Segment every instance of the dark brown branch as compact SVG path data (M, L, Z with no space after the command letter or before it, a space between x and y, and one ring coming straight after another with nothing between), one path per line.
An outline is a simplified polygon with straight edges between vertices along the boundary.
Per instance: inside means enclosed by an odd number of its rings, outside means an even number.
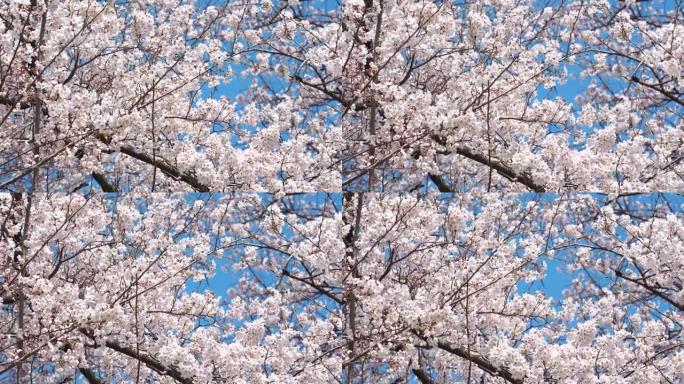
M645 278L641 279L634 278L627 276L621 271L616 269L615 273L617 277L625 280L640 286L645 289L652 294L666 301L681 311L684 311L684 304L676 301L656 288L650 285L645 282Z
M162 375L168 376L172 378L176 381L183 384L193 384L193 380L189 378L185 378L177 368L168 366L165 365L154 358L145 354L139 353L134 349L122 346L114 341L108 341L104 344L109 348L132 358L140 361L145 364L150 368Z
M437 347L442 350L457 356L478 366L482 370L493 376L499 377L512 384L524 384L524 379L518 379L514 378L512 373L506 368L496 366L490 362L484 357L474 352L458 347L452 346L444 342L438 342ZM411 332L416 336L426 342L428 341L426 337L422 336L422 334L413 329Z
M458 147L455 152L460 155L475 161L484 165L486 165L495 170L503 176L515 182L518 182L524 185L531 190L537 192L546 192L546 188L533 180L530 176L519 173L508 166L494 159L490 159L484 155L478 154L465 147Z
M153 166L159 169L166 175L176 180L179 180L189 185L198 192L209 192L211 191L210 187L200 181L194 176L188 173L182 172L162 159L155 158L130 146L121 146L118 151L138 160ZM96 137L102 142L106 144L110 144L112 139L100 134L96 134Z
M504 164L498 160L489 157L475 152L464 146L460 146L455 149L457 154L487 166L495 170L501 175L512 181L521 183L531 190L540 193L548 191L543 185L537 182L530 176L519 172ZM435 179L430 175L431 180L437 185L440 192L452 192L451 188L445 183ZM437 143L445 147L447 142L444 137L436 135L432 135L432 139Z
M142 353L133 348L123 346L117 342L109 340L105 342L105 346L113 350L131 358L139 361L145 364L149 368L161 375L170 377L181 384L193 384L192 378L185 378L182 374L176 367L166 365L146 353ZM80 332L94 341L93 331L86 328L79 328ZM93 347L99 347L96 343Z
M210 192L210 187L202 183L194 176L187 173L181 172L175 167L163 161L156 159L129 146L121 146L120 152L148 164L156 167L168 176L174 179L179 180L189 185L198 192Z
M455 153L489 167L495 170L501 175L514 182L517 182L522 184L532 191L541 193L547 191L546 187L534 180L531 176L518 171L503 163L499 160L474 152L470 149L464 146L460 146L456 148ZM346 180L342 183L343 187L353 182L369 172L369 168L363 170L357 174ZM438 188L441 192L453 192L447 183L441 183L430 175L431 180L437 184ZM438 145L446 146L447 142L444 137L437 135L430 136ZM388 160L395 153L393 153L374 163L373 167L377 166L382 163ZM415 151L412 156L417 159L421 156L420 151ZM448 154L454 152L441 152Z
M412 372L420 382L422 384L435 384L435 381L430 378L430 377L424 370L420 369L412 369Z
M533 191L538 192L546 192L546 188L531 177L517 171L495 159L491 159L484 155L473 152L472 150L464 146L460 146L456 148L456 153L462 156L487 166L495 170L503 176L513 181L521 183ZM432 137L438 144L445 146L447 142L445 138L434 134Z
M318 292L331 299L342 306L346 302L337 297L331 292L316 284L315 283L312 278L307 279L294 275L286 269L282 269L281 273L285 276L297 281L301 282L313 288Z
M684 100L679 98L679 97L671 92L667 91L663 86L659 86L645 82L640 79L636 76L631 76L631 80L640 85L653 90L660 93L668 99L675 102L679 105L684 106Z
M91 369L87 368L79 368L80 373L83 375L90 384L102 384L102 382L95 374Z
M0 95L0 105L3 105L11 107L14 106L14 107L19 106L20 109L24 109L29 108L33 106L33 104L25 101L17 101L17 99L12 98L5 96Z
M443 180L441 176L436 175L432 174L428 174L431 181L435 184L440 192L444 193L453 192L453 191L449 185Z
M115 186L110 183L103 174L98 173L93 171L92 175L93 179L98 183L103 191L104 192L118 192Z
M494 376L503 378L506 381L513 384L524 384L524 380L514 378L511 372L506 367L497 367L478 354L472 352L468 354L468 351L461 348L450 346L449 344L442 342L437 343L438 348L462 358L475 364L481 369Z

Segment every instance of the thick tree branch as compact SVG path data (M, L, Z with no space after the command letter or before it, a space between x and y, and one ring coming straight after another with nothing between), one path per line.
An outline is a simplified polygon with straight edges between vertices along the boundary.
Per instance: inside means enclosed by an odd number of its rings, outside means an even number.
M652 294L666 301L681 311L684 311L684 303L680 303L670 297L651 285L647 284L644 280L646 279L640 279L629 277L619 270L615 268L615 273L617 277L623 279L639 286L645 289Z
M503 176L515 182L518 182L524 185L531 190L537 192L546 192L546 188L541 184L537 182L531 177L515 170L495 159L491 159L484 155L479 154L464 146L458 146L456 149L456 153L462 156L492 168L493 169ZM444 137L437 135L432 135L433 140L442 146L446 146L447 141Z
M532 191L541 193L547 191L546 187L536 181L530 176L516 170L498 160L475 152L464 146L457 146L455 153L496 170L499 174L514 182L517 182L522 184ZM438 175L428 175L441 192L453 192L448 184L434 177ZM343 187L353 182L369 172L370 167L347 179L343 183ZM432 139L437 143L446 147L446 140L443 136L432 135ZM391 158L397 151L389 155L374 163L371 167L375 167ZM420 158L420 152L416 150L412 157L416 158ZM447 154L454 152L446 152Z
M102 382L95 374L91 369L87 368L79 368L80 373L83 375L90 384L101 384Z
M150 368L162 375L168 376L172 378L176 381L183 384L193 384L193 379L185 378L177 368L173 367L167 366L152 357L142 353L138 353L135 349L122 346L114 341L108 341L104 344L109 348L132 358L140 361L145 364Z
M444 181L442 177L434 174L429 174L429 177L431 181L435 184L440 192L444 193L453 192L453 191L449 185Z
M512 181L520 183L524 185L532 191L541 193L546 192L546 188L541 184L537 182L531 177L515 170L499 161L488 157L482 154L477 153L464 146L459 146L455 149L457 154L487 166L495 170L501 175ZM440 192L453 192L449 185L438 176L430 174L429 177L437 186ZM444 137L437 135L432 135L433 140L440 145L446 146L447 141Z
M93 179L98 183L103 191L104 192L118 192L115 186L110 183L103 174L98 173L93 171L92 175Z
M105 342L105 346L113 350L131 358L139 361L143 363L148 367L161 375L168 376L172 378L176 381L182 384L193 384L193 379L184 377L180 371L175 367L166 365L148 354L139 352L136 349L123 346L117 342L109 340ZM94 341L93 332L85 328L81 328L80 332Z
M335 294L318 285L313 281L313 277L308 279L294 275L290 271L286 269L282 269L282 274L287 277L292 278L292 279L303 283L313 288L318 292L331 299L342 306L345 302L341 299L334 295Z
M491 159L481 154L473 152L471 149L464 146L460 146L456 148L456 153L471 160L487 166L493 169L503 176L510 180L522 184L531 190L537 192L546 192L546 187L537 182L531 177L519 172L495 159ZM444 137L433 135L432 137L439 145L446 145L446 140Z
M668 100L673 101L682 106L684 106L684 99L680 99L677 95L673 93L668 91L661 85L660 86L648 83L643 81L636 76L631 76L631 80L640 85L658 92L667 98Z
M475 364L481 369L494 376L501 377L506 381L513 384L524 384L524 380L514 378L511 372L506 367L498 367L491 363L486 359L478 354L471 351L470 353L463 348L455 347L443 342L439 342L437 345L438 348L462 358Z
M435 384L435 383L425 371L421 369L412 369L412 372L420 382L422 384Z
M120 152L148 164L156 167L168 176L174 179L179 180L189 185L198 192L209 192L211 191L210 187L201 182L194 176L187 173L181 172L176 168L165 162L154 158L144 153L140 152L134 148L129 146L121 146Z
M179 180L189 185L198 192L210 192L211 188L197 179L194 175L179 171L178 169L162 159L153 157L138 150L130 146L121 146L119 152L123 153L131 157L148 164L154 166L160 170L166 175L176 180ZM106 144L110 144L112 139L98 133L96 136L100 141Z
M487 166L497 171L498 173L512 181L521 183L533 191L538 192L546 192L546 188L532 179L531 177L518 172L506 165L494 159L490 159L483 155L476 153L465 147L458 147L455 153Z
M500 377L508 382L512 384L524 384L524 379L516 379L513 375L507 368L496 366L487 360L486 358L475 352L458 347L452 346L444 342L438 342L437 347L442 350L457 356L478 366L481 370L485 371L493 376ZM415 330L410 331L424 341L428 343L428 339Z

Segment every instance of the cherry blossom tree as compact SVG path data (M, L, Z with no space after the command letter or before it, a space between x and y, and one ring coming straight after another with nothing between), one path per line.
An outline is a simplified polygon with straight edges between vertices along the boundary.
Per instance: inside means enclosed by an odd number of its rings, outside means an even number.
M510 383L587 382L608 383L679 382L684 362L682 266L682 198L664 193L615 197L575 194L561 195L441 194L415 195L347 194L285 196L277 200L273 195L91 195L47 196L3 195L3 255L2 370L4 377L51 382L69 381L78 374L90 382L141 381L196 383L219 382L419 382L423 383L462 382ZM231 274L243 275L224 294L212 286ZM563 275L567 282L561 296L542 286Z
M324 1L199 2L185 1L108 2L31 0L2 2L0 85L2 188L30 183L40 190L71 191L86 183L106 190L293 191L345 190L416 190L432 184L442 191L464 191L479 187L512 191L580 191L631 192L682 191L682 61L682 7L679 1L522 1L418 1L354 0L331 5ZM226 97L242 83L249 83L241 97Z
M343 366L347 382L403 382L415 377L420 383L465 382L520 383L609 383L676 382L682 379L682 320L684 297L682 282L681 244L682 208L669 206L672 196L620 197L611 200L589 195L536 196L465 195L457 196L431 195L422 197L373 194L345 195L345 256L337 285L344 287L347 353ZM538 286L550 281L548 266L555 265L572 281L559 299Z
M335 344L342 320L334 313L338 303L295 291L296 285L261 276L252 264L257 247L322 254L340 247L339 203L331 196L320 195L317 199L286 197L279 201L260 195L120 195L62 196L3 194L1 204L2 213L0 294L4 303L0 318L3 338L0 342L0 378L15 377L17 382L69 382L78 373L91 383L122 381L126 382L235 383L270 382L329 382L339 371L339 355L329 348ZM218 268L230 268L247 273L228 294L211 289ZM297 275L283 272L281 279L290 276L296 284ZM329 316L319 313L329 307Z
M426 182L445 192L481 188L525 191L596 190L616 192L631 191L681 190L682 97L682 8L680 3L642 2L533 2L493 1L451 2L367 0L344 3L340 24L327 26L326 32L335 40L310 53L325 66L327 78L302 80L311 90L319 89L341 105L346 144L343 153L346 190L389 190L410 191L423 187ZM569 87L578 97L563 95L562 87Z
M340 178L333 161L340 131L322 122L326 117L298 107L302 96L294 92L271 95L257 87L248 91L242 104L220 93L243 76L268 77L267 71L252 71L259 46L254 41L282 11L247 2L147 1L143 2L11 0L0 3L0 124L3 134L0 149L2 188L28 184L41 191L57 190L66 192L79 189L83 183L99 185L104 191L144 190L251 191L321 191L339 190Z

